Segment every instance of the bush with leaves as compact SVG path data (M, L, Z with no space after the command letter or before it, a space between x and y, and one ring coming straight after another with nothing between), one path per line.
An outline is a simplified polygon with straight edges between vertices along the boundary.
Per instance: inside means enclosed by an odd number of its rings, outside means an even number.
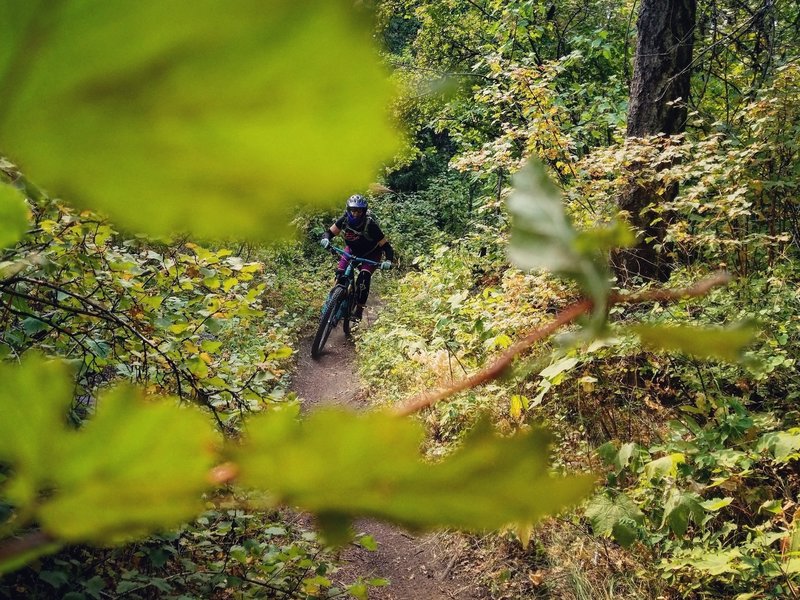
M42 558L39 568L22 570L4 578L0 590L0 598L59 596L76 600L100 599L112 595L136 598L184 599L189 598L222 598L234 593L241 598L274 597L292 599L351 597L364 598L371 587L385 585L386 581L377 578L344 583L339 581L335 554L319 542L315 534L292 524L286 515L278 513L267 514L245 510L220 508L206 512L174 532L155 535L144 542L108 549L75 546L52 557ZM363 548L375 550L375 542L367 536L360 536L356 542Z
M710 566L719 552L734 558L723 592L733 595L753 587L778 596L795 586L791 550L794 483L782 481L790 471L796 439L796 412L787 412L786 396L795 397L793 349L797 340L796 291L784 281L793 270L788 266L767 279L751 278L692 301L655 302L652 306L625 306L626 295L611 295L610 330L596 340L563 338L562 345L539 350L510 373L507 380L466 391L436 405L426 420L432 443L457 441L480 411L490 410L508 429L543 420L557 428L559 441L558 463L572 469L597 466L589 448L636 433L635 443L609 442L617 472L634 469L636 483L614 474L605 490L587 505L587 522L598 535L608 534L623 544L636 541L639 554L660 561L650 576L661 576L683 593L702 593L721 588L712 571L701 577L693 565L707 556ZM384 317L361 338L366 377L380 389L383 401L398 401L405 387L452 386L452 380L466 377L492 360L492 349L478 345L486 331L513 339L515 333L548 316L548 293L557 308L570 293L547 280L508 270L496 286L469 288L468 273L474 254L452 251L427 260L424 272L411 274L394 286ZM530 227L540 245L562 243L561 234L545 220ZM780 517L752 521L762 502L782 494ZM695 429L683 427L695 409L680 406L701 397L707 421L694 419ZM741 506L736 522L751 518L751 528L732 532L723 517ZM689 285L702 271L700 266L673 274L674 285ZM761 319L763 331L745 353L742 348L754 338L747 320ZM757 482L766 496L756 505L747 497ZM735 482L740 498L715 495ZM750 466L723 466L740 454ZM551 245L547 261L570 249ZM395 355L377 340L393 339ZM408 356L429 357L410 368ZM696 461L709 463L700 470L688 465ZM675 425L664 425L667 415L677 418ZM451 446L445 443L434 454L447 453ZM433 359L450 346L459 350ZM748 405L765 414L749 416ZM557 264L571 266L581 262L577 259ZM745 573L745 564L755 565L753 573ZM773 448L782 453L779 467ZM448 355L456 376L449 375Z
M780 418L774 411L759 411L752 401L718 395L698 395L693 405L679 405L662 442L647 448L631 442L621 445L608 442L597 451L609 467L609 485L605 491L587 504L586 514L596 534L609 535L623 545L643 544L666 579L685 594L714 589L726 597L747 592L776 597L789 597L800 581L795 511L796 474L791 463L800 457L800 439L796 412Z
M122 237L107 221L87 211L80 214L44 198L35 207L32 234L5 255L6 262L0 282L0 301L3 305L1 355L5 358L24 355L31 347L75 362L79 386L75 395L90 404L96 386L119 377L148 386L153 391L187 397L229 417L237 412L262 406L261 402L280 387L286 359L290 356L288 323L272 315L270 337L262 344L243 343L242 332L250 332L250 339L260 337L269 307L262 309L262 296L275 273L266 273L264 263L244 260L225 247L213 250L185 240L166 244Z

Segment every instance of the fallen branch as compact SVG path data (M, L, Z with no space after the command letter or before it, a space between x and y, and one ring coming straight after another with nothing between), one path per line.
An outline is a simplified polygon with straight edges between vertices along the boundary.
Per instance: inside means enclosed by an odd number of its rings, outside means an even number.
M700 281L690 287L672 290L673 289L666 289L650 290L639 294L629 295L622 295L618 293L611 294L609 298L609 306L616 304L638 304L648 302L674 302L682 299L705 296L715 287L727 285L731 280L731 275L726 272L718 272L710 277Z
M414 413L460 391L475 387L500 376L512 362L515 357L538 341L550 335L563 326L573 321L583 314L589 311L592 306L592 302L588 300L583 300L570 306L558 315L556 319L547 325L532 332L506 350L497 360L488 367L471 376L461 380L450 386L431 393L422 394L404 403L396 409L396 415L405 416Z
M497 360L484 369L445 388L416 396L398 406L394 412L399 416L407 416L430 406L456 393L478 386L501 376L511 364L514 358L531 347L534 343L551 335L563 326L570 323L591 310L593 303L589 300L584 299L569 306L548 324L531 332L504 352ZM674 302L682 299L705 296L712 288L727 284L731 278L728 273L718 273L687 288L673 290L667 289L653 290L634 295L623 295L616 293L609 295L608 308L616 304L637 304L647 302Z
M35 531L19 537L3 540L0 546L0 563L16 558L29 553L35 553L43 547L59 544L58 540L46 533L41 531Z

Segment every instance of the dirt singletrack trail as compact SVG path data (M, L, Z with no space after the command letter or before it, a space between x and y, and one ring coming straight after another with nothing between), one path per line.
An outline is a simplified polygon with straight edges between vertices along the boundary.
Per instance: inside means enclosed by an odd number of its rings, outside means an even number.
M371 535L378 544L378 549L373 552L351 545L341 551L342 569L333 577L340 582L352 582L359 576L364 578L381 577L391 580L389 586L370 590L370 600L478 600L483 597L471 574L460 568L461 551L459 545L445 535L414 536L399 528L375 520L363 519L354 524L357 533ZM316 361L310 357L311 337L301 344L296 370L291 388L303 401L303 411L307 412L321 406L332 404L365 411L369 404L360 392L360 383L356 367L354 346L343 334L340 326L331 333L322 355ZM367 309L362 327L368 327L380 305L378 301Z

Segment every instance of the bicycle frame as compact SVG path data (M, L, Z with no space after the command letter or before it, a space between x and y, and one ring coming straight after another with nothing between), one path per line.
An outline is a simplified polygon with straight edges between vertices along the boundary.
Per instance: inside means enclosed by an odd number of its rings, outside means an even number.
M380 263L367 259L355 256L342 249L332 245L330 248L331 253L338 254L348 259L347 266L337 282L337 284L343 287L346 291L345 300L340 306L340 310L337 312L335 325L346 316L348 317L353 307L352 298L354 290L355 274L355 270L365 264L379 266Z
M354 269L355 267L359 268L364 264L379 266L381 264L375 261L355 256L345 251L344 249L333 246L330 247L332 253L336 253L348 259L348 263L342 277L347 278L352 278Z
M339 276L336 284L330 292L323 308L317 333L313 342L311 352L314 358L320 355L331 331L341 321L343 325L343 329L346 336L350 336L350 327L351 313L355 305L355 270L361 266L367 264L379 266L378 262L352 255L342 248L331 246L329 250L348 259L347 265L343 273Z

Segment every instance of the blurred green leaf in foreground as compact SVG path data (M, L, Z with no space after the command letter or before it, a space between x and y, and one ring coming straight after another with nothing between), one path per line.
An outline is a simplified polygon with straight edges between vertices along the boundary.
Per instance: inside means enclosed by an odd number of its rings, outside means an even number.
M146 399L130 387L116 388L99 397L97 414L78 432L67 425L67 410L72 400L70 380L62 364L32 357L20 365L0 365L0 464L10 467L10 475L2 488L2 496L14 509L8 523L0 523L0 530L18 530L33 522L38 522L46 536L64 542L111 542L129 539L162 528L176 526L201 511L201 493L210 487L208 474L215 461L217 436L207 418L194 408L178 406L174 399ZM0 572L14 568L18 563L1 563ZM52 547L43 546L41 552L51 551Z
M509 210L513 217L509 256L510 260L523 270L546 269L576 281L585 295L594 300L598 325L605 319L604 313L610 287L610 276L607 253L612 248L630 246L634 240L633 233L621 223L577 233L565 212L561 192L549 178L543 165L537 161L530 161L514 177L514 193L509 200Z
M703 328L688 326L664 326L641 324L635 326L630 329L641 338L642 344L651 349L669 352L680 352L701 358L717 359L729 362L736 362L741 360L744 348L753 342L757 329L756 324L747 322L726 328Z
M0 250L12 246L21 239L29 227L27 215L28 211L23 195L16 189L12 186L0 183Z
M494 436L486 423L479 424L456 453L437 464L426 463L420 457L419 450L424 436L421 427L412 421L381 413L358 415L346 411L329 409L316 412L300 423L288 411L255 416L248 424L249 440L235 455L241 470L240 483L270 491L276 501L298 506L317 513L329 542L346 542L350 519L364 515L386 519L417 530L447 527L471 530L494 529L516 522L533 522L568 505L576 503L591 491L594 476L553 477L548 466L550 435L541 430L505 438Z
M203 236L230 236L273 239L287 234L290 211L300 204L328 205L371 182L381 162L392 156L397 141L389 123L390 87L371 42L369 20L345 0L317 0L309 2L245 0L184 2L176 0L51 2L4 0L0 4L0 147L35 181L53 195L81 206L106 211L122 225L138 231L161 234L187 230Z

